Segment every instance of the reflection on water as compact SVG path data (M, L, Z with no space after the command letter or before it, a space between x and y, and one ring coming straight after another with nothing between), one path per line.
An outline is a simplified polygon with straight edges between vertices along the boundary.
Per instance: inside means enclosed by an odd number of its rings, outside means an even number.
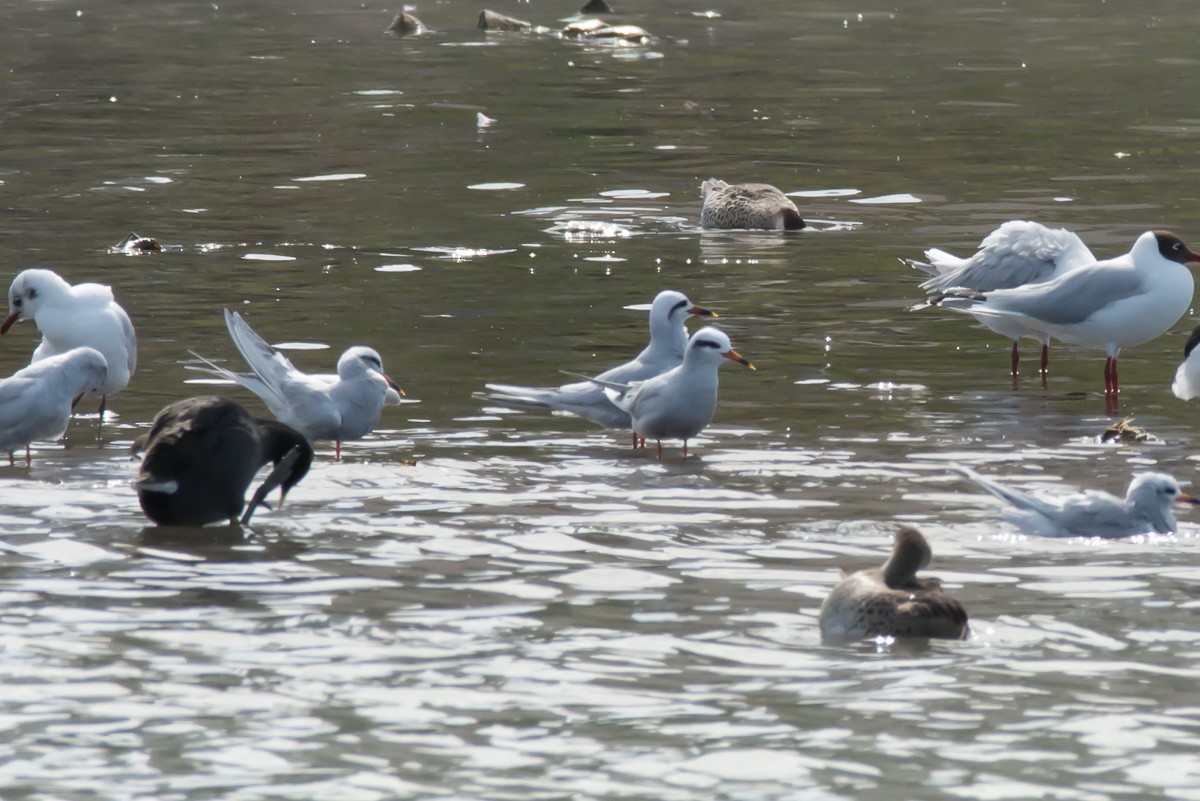
M1008 377L1008 344L957 315L907 312L921 278L897 261L934 246L965 253L1002 220L1021 217L1073 228L1102 257L1123 252L1142 229L1168 226L1190 240L1192 177L1181 160L1196 126L1185 101L1198 79L1179 0L1121 9L1056 0L1037 9L769 3L708 9L672 2L617 11L656 36L651 46L617 48L474 29L479 9L454 1L417 9L430 35L399 39L381 34L394 11L305 4L23 4L0 11L11 74L0 175L9 268L50 265L72 280L109 282L139 328L139 371L104 425L78 417L66 444L39 443L31 466L0 466L0 639L4 644L0 796L7 798L645 798L1195 798L1192 691L1200 658L1195 622L1200 519L1185 510L1178 534L1108 541L1034 539L1017 533L950 464L980 465L1029 489L1122 491L1131 472L1154 467L1193 485L1194 411L1168 393L1190 321L1166 337L1123 354L1121 410L1156 439L1106 444L1099 354L1059 348L1048 383ZM187 352L231 353L220 310L248 305L276 339L313 349L372 344L416 403L385 409L380 431L334 457L328 446L282 508L258 511L251 530L147 528L135 501L128 447L162 405L190 393ZM489 380L540 386L622 362L645 344L645 302L669 286L710 307L759 372L723 376L717 420L682 458L673 446L662 463L579 419L481 406L471 395ZM898 520L921 525L938 556L932 568L972 613L968 642L821 644L815 614L838 571L879 565ZM793 196L812 229L792 234L698 231L701 180L770 181ZM24 364L36 341L30 326L0 340L5 374ZM161 242L161 253L113 249L131 230ZM549 26L575 6L539 12ZM294 356L318 369L321 353Z

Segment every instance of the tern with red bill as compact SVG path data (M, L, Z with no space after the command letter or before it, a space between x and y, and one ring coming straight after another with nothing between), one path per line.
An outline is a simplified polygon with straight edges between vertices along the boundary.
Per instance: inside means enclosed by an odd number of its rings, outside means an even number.
M1076 268L1096 262L1094 255L1077 235L1067 229L1053 229L1033 221L1012 220L1004 223L982 240L975 253L965 259L933 247L925 251L926 263L913 259L901 259L906 264L931 275L919 286L932 296L953 289L966 289L986 292L1045 282ZM1018 374L1020 337L1033 337L1042 343L1040 373L1047 373L1050 336L1027 326L1017 319L981 314L976 317L985 327L1012 339L1011 371L1014 376ZM929 306L927 301L910 307L915 310Z
M754 371L754 365L734 349L728 335L714 327L705 327L693 334L688 343L682 363L677 367L648 380L631 384L622 384L592 379L603 387L610 402L630 414L633 431L643 447L647 439L655 440L658 458L662 458L662 439L683 439L683 456L687 457L687 441L705 429L715 413L718 393L718 369L726 360L738 362Z
M1191 304L1195 281L1186 263L1200 263L1200 258L1175 235L1164 231L1148 231L1139 237L1128 254L1075 268L1047 282L988 292L952 288L931 298L928 303L985 318L990 317L1022 324L1025 328L1072 344L1106 351L1105 380L1106 395L1114 399L1119 389L1116 360L1122 348L1136 346L1160 336L1179 320Z
M95 348L105 357L107 374L101 386L87 393L101 396L100 418L103 423L107 397L125 388L136 369L136 335L130 319L123 308L116 302L110 286L94 283L83 283L72 286L52 270L35 268L22 271L14 278L9 291L9 314L0 325L0 334L4 334L17 322L32 319L44 338L32 354L31 364L82 347Z
M26 466L31 462L29 444L34 441L59 439L65 432L73 406L83 394L96 394L106 384L108 369L103 353L91 347L79 347L64 353L41 358L0 382L0 452L7 452L12 465L14 449L24 445Z
M237 383L260 397L279 421L297 430L311 442L333 440L339 459L341 442L363 438L374 429L385 404L400 404L401 389L384 373L380 354L370 347L357 346L346 349L337 362L337 375L311 375L301 372L281 352L261 338L238 313L225 309L224 314L227 327L233 342L253 371L251 375L235 373L198 356L206 366L193 368Z
M650 307L649 318L650 342L634 360L612 368L596 377L598 383L588 380L566 384L559 387L536 388L499 384L488 384L485 399L506 405L539 407L575 414L609 428L630 428L631 420L628 412L611 403L604 394L604 382L624 385L653 378L682 363L688 340L685 321L690 316L717 317L716 312L694 305L683 293L665 289L657 295Z
M1119 538L1152 533L1166 534L1177 530L1177 521L1171 507L1177 503L1200 504L1200 500L1184 493L1173 477L1161 472L1143 472L1133 476L1123 500L1106 492L1092 490L1057 501L1043 500L1005 486L966 467L956 466L957 470L992 495L1008 504L1006 517L1025 532L1052 537L1086 537Z

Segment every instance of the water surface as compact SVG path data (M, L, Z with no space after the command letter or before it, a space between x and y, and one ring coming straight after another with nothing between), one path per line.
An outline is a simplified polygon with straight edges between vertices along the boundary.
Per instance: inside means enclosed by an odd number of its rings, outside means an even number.
M1198 67L1187 2L1004 4L882 3L624 4L624 17L657 35L647 47L618 48L474 29L479 7L452 0L414 10L434 33L412 40L382 35L396 8L367 4L142 2L70 5L54 1L13 3L0 12L5 98L0 123L1 228L9 273L36 264L112 285L139 329L139 371L98 436L95 415L75 419L67 446L39 445L32 466L0 467L0 638L4 645L0 795L7 799L618 798L692 799L1196 798L1198 517L1184 513L1178 535L1111 542L1025 538L947 467L957 461L1049 495L1088 487L1120 492L1134 470L1163 469L1194 485L1194 412L1167 389L1193 319L1124 356L1120 410L1159 438L1148 445L1105 446L1100 354L1056 347L1048 386L1007 376L1008 344L963 317L906 311L920 277L896 261L932 246L965 253L1004 219L1025 218L1073 228L1101 256L1121 254L1144 229L1170 227L1194 245ZM345 346L370 343L416 403L386 410L376 437L348 445L339 463L323 444L313 470L282 509L258 513L253 529L171 537L145 524L128 483L138 469L127 448L165 402L213 387L184 384L189 350L237 364L220 312L235 307L306 370L328 370ZM471 396L487 381L560 383L560 370L598 372L642 347L646 301L668 286L707 306L759 371L725 368L717 420L684 460L673 446L662 464L578 419L501 410ZM934 567L973 614L968 642L821 644L815 614L838 569L879 564L898 520L919 524L934 544ZM699 183L707 177L770 182L794 195L811 228L797 235L698 231ZM576 11L573 3L499 4L494 8L553 28ZM25 364L36 334L24 324L0 341L5 375ZM160 239L166 251L138 257L109 252L131 230Z

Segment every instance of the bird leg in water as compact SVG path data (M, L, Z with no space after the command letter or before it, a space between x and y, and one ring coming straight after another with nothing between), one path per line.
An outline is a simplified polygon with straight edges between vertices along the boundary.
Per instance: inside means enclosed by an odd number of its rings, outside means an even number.
M275 466L255 493L240 521L242 525L247 525L255 509L260 505L266 506L264 498L275 488L281 485L291 473L293 467L301 455L299 447L293 447ZM280 506L283 500L281 495Z
M1040 371L1044 378L1048 372L1049 348L1047 343L1043 343L1041 351L1040 367Z
M661 442L662 441L656 440L656 455L658 460L661 461L663 458L663 450Z
M1011 356L1011 373L1014 377L1018 375L1019 355L1019 345L1017 340L1014 340L1012 345Z
M688 454L688 446L687 441L685 438L683 441L683 458L687 458Z
M340 452L341 444L340 440L335 440L335 460L340 462Z

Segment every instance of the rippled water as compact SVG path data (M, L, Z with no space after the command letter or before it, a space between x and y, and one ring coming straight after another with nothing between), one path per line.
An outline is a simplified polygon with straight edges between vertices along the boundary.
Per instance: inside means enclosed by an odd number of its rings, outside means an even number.
M9 272L34 264L113 285L140 332L140 370L98 436L95 414L74 420L68 445L39 444L31 467L0 467L1 798L10 799L593 799L1197 798L1198 516L1185 513L1177 536L1105 541L1029 539L999 520L995 507L947 468L959 461L1049 495L1087 487L1121 491L1133 470L1163 468L1194 487L1194 411L1167 390L1191 321L1123 355L1121 409L1159 441L1105 446L1100 354L1056 348L1048 387L1007 377L1008 344L963 318L906 311L920 277L897 262L933 245L965 253L1002 220L1021 217L1073 228L1102 256L1123 252L1143 229L1168 226L1194 245L1198 71L1187 3L1100 4L1059 0L1038 4L620 3L656 40L646 47L620 48L474 30L479 7L454 0L414 9L433 33L415 40L381 34L396 9L366 4L136 2L70 5L50 0L0 8L6 98L0 118L0 224ZM219 311L234 306L305 369L326 371L346 345L373 344L415 403L386 410L376 437L349 445L340 463L328 447L283 509L259 512L253 529L168 534L145 525L132 490L128 445L167 401L212 388L185 383L188 350L237 363ZM760 370L723 369L719 417L686 460L672 447L662 464L578 419L494 409L471 397L487 380L558 384L561 370L595 372L634 353L645 339L645 302L669 286L720 312L719 323ZM821 644L815 614L839 568L879 564L898 520L920 524L935 548L933 567L973 615L968 642ZM812 227L799 235L699 232L698 183L707 176L772 182L793 195ZM0 340L0 368L10 373L26 361L36 333L26 324ZM495 8L554 28L575 3L498 4ZM160 239L166 251L138 257L109 252L131 230Z

